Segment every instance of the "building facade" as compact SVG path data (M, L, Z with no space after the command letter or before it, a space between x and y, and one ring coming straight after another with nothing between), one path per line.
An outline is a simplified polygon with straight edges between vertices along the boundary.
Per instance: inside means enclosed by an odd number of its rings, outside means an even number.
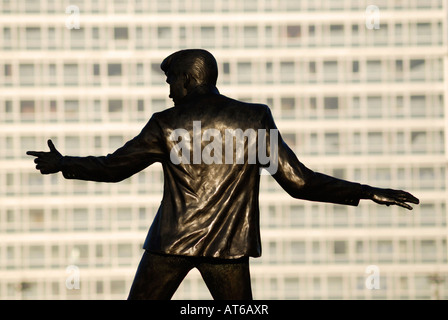
M163 178L160 164L156 164L118 184L112 184L65 180L60 174L43 176L36 170L26 150L47 150L46 142L50 137L63 155L106 155L139 133L153 112L172 106L160 63L169 54L182 48L206 48L216 56L219 68L218 87L222 94L244 101L269 104L280 132L301 161L311 169L351 181L407 190L422 200L412 212L364 201L356 208L291 199L270 176L262 176L260 199L263 257L250 260L254 299L448 299L448 216L447 212L448 110L448 2L441 0L244 0L202 1L190 0L72 0L0 0L0 299L126 299L142 252L142 244L162 198ZM174 296L180 299L211 299L199 273L192 270Z

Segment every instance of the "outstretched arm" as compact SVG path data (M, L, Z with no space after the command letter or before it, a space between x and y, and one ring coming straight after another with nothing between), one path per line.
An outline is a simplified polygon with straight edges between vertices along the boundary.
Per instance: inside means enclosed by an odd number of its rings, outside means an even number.
M106 156L94 157L95 156L81 157L63 156L57 150L51 140L47 141L51 152L35 151L28 151L27 154L35 157L36 169L40 170L42 174L51 174L61 171L65 178L103 182L118 182L125 179L142 170L154 162L163 160L163 155L160 146L158 126L152 118L139 135L134 138L113 153Z
M388 205L397 205L412 211L412 207L408 203L418 204L419 200L409 193L401 190L383 189L339 179L317 172L312 171L299 161L294 153L284 141L279 132L277 145L278 159L278 167L276 172L273 176L283 189L294 198L315 201L349 205L358 205L361 199L369 199L379 204ZM278 130L268 107L267 122L268 133L271 129ZM271 152L275 152L274 148L271 147Z
M280 185L292 196L296 198L314 201L326 202L350 205L358 205L360 199L367 199L383 205L397 205L412 211L412 207L407 203L419 204L419 200L411 194L405 191L379 188L335 178L318 172L313 171L304 166L286 144L280 141L279 152L279 164L277 173L273 176Z

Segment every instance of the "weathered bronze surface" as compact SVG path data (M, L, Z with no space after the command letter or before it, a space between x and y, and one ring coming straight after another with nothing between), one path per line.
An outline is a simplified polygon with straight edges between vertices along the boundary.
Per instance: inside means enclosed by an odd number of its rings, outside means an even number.
M105 182L119 182L144 169L156 161L163 165L164 179L163 199L144 243L145 253L135 279L130 298L170 298L185 275L185 268L175 268L179 272L169 271L168 267L151 268L156 277L147 277L150 255L173 266L183 264L200 269L199 259L205 259L221 271L236 264L226 264L224 261L244 259L261 256L259 202L260 168L272 166L271 175L290 196L299 199L357 206L361 199L369 199L383 205L398 205L408 209L413 209L407 202L418 204L419 200L405 191L377 188L339 179L313 171L300 162L278 132L269 108L265 105L240 102L220 94L216 87L217 69L215 58L205 50L182 50L166 58L161 65L170 86L170 94L175 106L154 114L139 134L113 153L106 156L94 156L84 157L62 156L49 140L50 152L28 151L29 155L35 156L36 167L43 175L61 171L65 178ZM265 154L270 156L270 163L262 162L259 158L250 162L250 137L245 138L243 148L238 147L233 138L225 140L229 130L256 133L256 155ZM248 263L245 259L240 265L246 266L230 272L235 274L235 281L248 288L240 298L251 299L250 282L241 280L241 274L249 275ZM236 298L234 291L225 289L228 294L220 294L219 281L210 280L215 276L203 276L215 298ZM156 279L167 287L163 294L151 294L150 283ZM183 141L192 146L183 158L172 157L179 152L179 144ZM206 147L213 141L223 148L213 148L213 153L204 153ZM265 133L265 145L259 143L260 131ZM169 284L167 279L177 273L175 284ZM244 163L237 162L238 154L244 156ZM278 139L273 139L272 133L278 133ZM185 261L174 263L169 259ZM172 135L180 132L184 135Z

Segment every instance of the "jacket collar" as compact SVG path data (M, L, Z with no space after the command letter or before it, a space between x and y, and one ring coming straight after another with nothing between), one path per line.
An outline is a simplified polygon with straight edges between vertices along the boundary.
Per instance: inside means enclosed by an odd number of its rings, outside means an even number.
M195 98L199 96L208 95L215 95L220 94L216 86L212 85L200 85L196 87L177 103L176 105L181 105L189 102Z

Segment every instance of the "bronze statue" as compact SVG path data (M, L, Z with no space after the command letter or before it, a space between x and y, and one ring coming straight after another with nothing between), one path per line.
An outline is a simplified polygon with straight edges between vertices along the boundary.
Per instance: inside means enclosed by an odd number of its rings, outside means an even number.
M106 182L118 182L129 177L156 162L162 163L164 175L164 188L163 199L144 243L145 250L129 294L129 299L170 299L191 268L198 268L214 299L252 299L248 258L261 256L258 200L261 169L265 168L290 196L300 199L356 206L361 199L369 199L379 204L399 206L411 210L409 203L419 204L419 200L407 192L389 189L382 189L338 179L309 169L299 161L294 153L283 140L275 124L268 106L237 101L220 94L216 86L218 71L215 58L208 51L197 49L174 52L162 62L161 67L166 74L174 107L153 114L149 121L139 134L113 153L98 157L93 156L83 157L62 156L49 139L49 152L28 151L28 155L35 156L36 168L43 174L62 172L64 178Z

